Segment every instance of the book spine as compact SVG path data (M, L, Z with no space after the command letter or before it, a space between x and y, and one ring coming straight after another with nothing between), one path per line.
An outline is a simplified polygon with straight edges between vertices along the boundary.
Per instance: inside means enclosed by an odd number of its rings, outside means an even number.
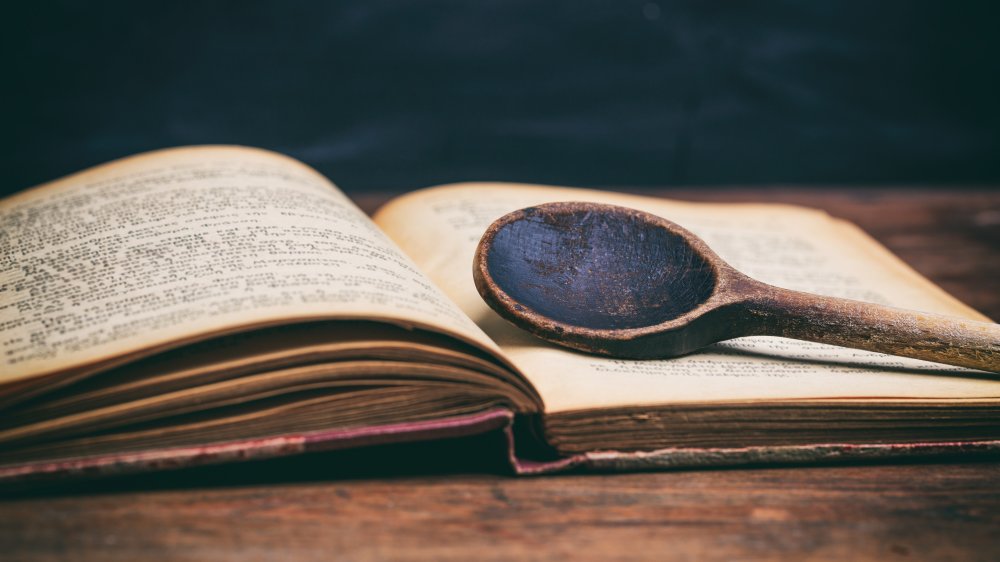
M578 469L601 471L636 471L747 466L825 464L961 456L963 461L973 457L1000 457L1000 440L938 442L895 444L825 444L731 448L670 448L641 452L597 451L563 457L534 458L519 453L514 412L504 408L497 408L476 414L416 422L334 430L210 444L60 460L0 466L0 484L92 478L279 457L305 453L375 445L465 437L500 430L506 435L509 462L514 472L521 475L553 474Z
M209 444L59 460L0 466L0 483L10 483L91 478L280 457L316 451L325 451L383 444L454 438L484 433L510 427L514 414L507 409L497 408L480 413L433 420L276 436L259 439L222 442Z
M981 457L992 458L1000 457L1000 440L889 444L845 444L839 443L781 446L764 446L737 448L669 448L651 451L628 452L614 451L594 451L552 461L537 461L515 457L512 440L511 462L518 474L540 474L565 471L575 468L606 472L619 472L734 467L808 465L821 465L908 460L925 460L958 457L963 461ZM508 429L508 434L513 441L513 434Z

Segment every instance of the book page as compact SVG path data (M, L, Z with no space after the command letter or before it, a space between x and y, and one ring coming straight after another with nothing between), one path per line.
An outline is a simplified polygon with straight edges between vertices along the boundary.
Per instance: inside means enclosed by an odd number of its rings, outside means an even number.
M352 202L316 171L292 159L263 150L235 147L197 147L159 151L107 164L10 197L0 204L0 384L91 363L143 349L254 326L312 319L377 319L449 333L483 348L495 349L495 345L398 250Z
M974 319L986 319L924 279L856 227L817 210L781 205L692 203L590 190L504 184L462 184L424 190L393 200L374 219L457 304L495 340L541 394L548 413L593 408L627 407L636 405L727 401L921 399L976 399L1000 397L1000 381L959 375L963 370L922 361L775 337L747 337L720 343L688 356L666 360L639 361L604 358L555 347L508 324L484 304L472 281L472 255L480 237L490 223L506 213L527 206L556 201L596 201L641 209L668 218L700 236L724 259L748 275L771 284L792 289Z

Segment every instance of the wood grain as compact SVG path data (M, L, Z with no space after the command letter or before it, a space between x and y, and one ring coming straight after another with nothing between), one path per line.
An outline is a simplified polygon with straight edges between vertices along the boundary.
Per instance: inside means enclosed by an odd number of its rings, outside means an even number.
M14 560L381 560L541 560L573 558L581 560L645 559L650 560L1000 560L1000 463L946 459L933 464L912 464L732 470L515 478L507 474L499 435L482 438L337 452L23 491L0 502L0 558ZM858 223L933 281L991 317L1000 318L1000 193L900 190L810 192L775 189L747 191L661 191L671 197L707 200L785 201L820 207ZM384 197L366 197L361 205L370 212Z
M996 531L1000 526L996 483L1000 478L1000 465L945 464L925 466L810 468L522 478L482 475L403 477L163 491L146 491L15 501L5 505L0 539L20 557L44 560L291 560L295 559L406 560L670 559L721 560L776 558L823 560L996 560L1000 543Z

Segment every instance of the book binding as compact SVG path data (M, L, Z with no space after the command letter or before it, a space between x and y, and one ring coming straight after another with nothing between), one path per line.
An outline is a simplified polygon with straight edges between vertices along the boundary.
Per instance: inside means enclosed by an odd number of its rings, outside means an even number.
M823 444L729 448L670 448L641 452L595 451L554 459L535 459L517 454L514 428L515 416L509 409L495 408L480 413L432 420L356 428L339 429L191 446L0 466L0 482L8 483L101 477L279 457L314 452L397 443L457 438L502 430L507 437L509 462L514 473L524 475L556 473L574 469L602 471L634 471L763 465L825 464L911 458L928 458L960 454L964 456L1000 455L1000 440L936 442L896 444Z

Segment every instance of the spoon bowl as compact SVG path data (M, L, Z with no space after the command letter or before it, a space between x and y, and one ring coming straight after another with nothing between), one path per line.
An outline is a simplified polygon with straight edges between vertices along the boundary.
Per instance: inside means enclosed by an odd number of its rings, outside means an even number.
M680 317L700 306L711 296L718 276L705 247L689 244L689 235L677 226L662 219L653 221L627 209L612 207L598 214L569 204L524 209L495 231L487 258L488 270L497 286L513 299L544 316L558 318L565 324L594 329L628 329L660 324Z
M586 202L565 202L525 208L501 217L487 229L475 253L473 273L477 290L490 307L513 324L551 342L592 353L629 358L664 358L686 354L712 343L741 336L774 335L901 355L985 370L1000 371L1000 328L996 324L910 311L782 289L749 278L726 263L697 236L666 219L634 209Z

